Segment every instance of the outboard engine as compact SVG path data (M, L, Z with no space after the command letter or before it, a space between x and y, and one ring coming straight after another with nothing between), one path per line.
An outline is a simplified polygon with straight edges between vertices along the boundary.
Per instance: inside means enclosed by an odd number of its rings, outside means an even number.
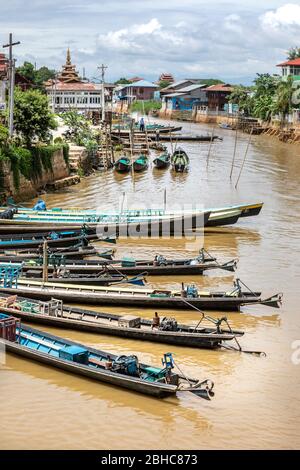
M165 266L167 265L167 261L165 257L161 255L157 255L155 258L155 264L158 266Z
M6 210L0 213L0 219L9 219L9 220L13 219L14 214L17 213L17 210L12 208L8 209L6 209Z
M137 356L133 355L128 356L124 355L122 355L117 357L113 363L112 370L126 375L135 376L135 377L139 376L139 367L138 360Z
M192 285L188 285L186 288L186 297L189 298L197 298L198 296L198 291L197 287L193 284Z
M159 330L166 331L178 331L178 324L175 318L167 317L165 317L161 320Z

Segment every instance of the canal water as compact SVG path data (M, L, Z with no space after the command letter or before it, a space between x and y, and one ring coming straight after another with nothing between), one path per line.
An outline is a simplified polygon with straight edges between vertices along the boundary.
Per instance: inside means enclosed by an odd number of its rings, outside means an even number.
M130 207L149 206L162 207L166 188L168 206L191 204L213 207L239 203L265 202L263 209L258 217L241 220L237 225L205 233L204 245L206 249L221 260L239 259L237 276L253 289L262 290L264 297L279 292L283 292L283 307L279 310L264 306L244 306L241 313L227 313L231 326L246 331L241 343L244 349L265 351L266 358L230 351L205 351L69 331L47 330L97 348L123 354L138 354L143 362L159 365L164 352L171 350L184 373L202 379L209 378L215 382L215 398L209 402L186 395L159 400L91 381L9 355L0 372L0 424L2 449L132 449L299 448L300 410L300 332L299 307L300 157L299 147L281 143L267 136L253 136L237 190L235 185L245 152L249 136L238 134L237 156L232 181L229 176L234 145L235 131L215 129L224 140L212 144L208 166L209 143L181 143L190 156L190 172L176 176L169 170L158 171L151 165L146 173L138 175L118 175L111 170L82 179L80 184L43 197L49 207L116 208L124 192ZM171 257L195 256L201 244L182 240L124 240L117 244L117 257L130 256L153 258L158 253ZM186 277L185 282L194 282L201 288L231 288L235 276L231 273L217 271L204 276ZM196 323L199 319L198 313L191 311L174 312L162 311L161 315L172 316L185 323ZM179 287L182 278L152 278L148 279L150 286L168 288ZM146 318L153 317L153 310L104 307L103 310L121 313L134 312ZM207 125L183 123L184 132L199 134L211 132L213 127Z

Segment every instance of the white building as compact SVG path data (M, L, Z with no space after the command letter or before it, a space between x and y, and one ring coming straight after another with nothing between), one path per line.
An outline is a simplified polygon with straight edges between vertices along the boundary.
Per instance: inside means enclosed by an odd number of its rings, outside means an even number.
M102 84L98 84L84 81L80 78L75 66L71 64L70 50L68 49L67 54L66 63L63 67L61 72L56 78L45 83L47 94L49 98L50 104L54 112L59 112L66 111L70 109L75 109L79 111L89 112L94 111L100 112L102 107ZM111 99L111 86L105 84L104 89L105 102L110 101Z

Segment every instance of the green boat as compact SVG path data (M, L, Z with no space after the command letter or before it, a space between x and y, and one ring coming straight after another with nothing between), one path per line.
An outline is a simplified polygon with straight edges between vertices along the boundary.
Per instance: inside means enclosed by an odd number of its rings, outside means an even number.
M139 172L144 171L148 168L148 157L142 154L133 162L133 167L135 172Z
M114 166L115 170L121 173L129 172L131 169L131 161L128 157L124 156L123 156L115 162Z
M170 164L170 154L167 152L166 152L155 158L153 162L157 169L164 169L168 167Z

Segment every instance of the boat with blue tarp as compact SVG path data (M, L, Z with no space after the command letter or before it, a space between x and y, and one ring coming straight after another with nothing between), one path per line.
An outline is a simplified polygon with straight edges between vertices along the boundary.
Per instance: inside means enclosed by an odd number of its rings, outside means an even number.
M89 347L46 332L23 325L17 318L0 312L0 340L6 348L7 352L50 366L111 385L127 389L160 398L175 395L179 392L189 392L201 398L210 399L214 394L213 389L214 383L207 379L202 381L184 376L181 371L176 372L176 364L171 353L165 353L162 360L162 366L159 367L141 363L136 355L117 355Z

